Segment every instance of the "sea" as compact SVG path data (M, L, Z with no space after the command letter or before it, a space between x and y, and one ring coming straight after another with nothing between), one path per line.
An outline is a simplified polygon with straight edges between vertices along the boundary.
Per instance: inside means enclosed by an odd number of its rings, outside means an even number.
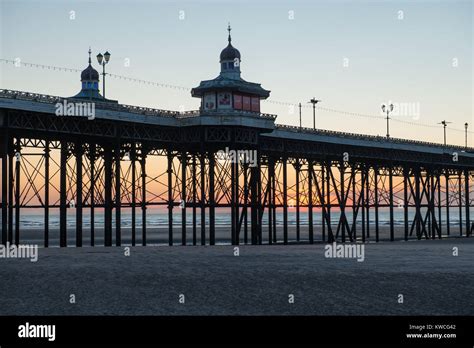
M39 209L21 209L20 214L20 229L42 229L44 226L44 212ZM146 226L152 228L163 228L168 226L168 212L163 209L158 209L148 208L146 212ZM215 215L215 224L217 227L222 226L230 226L231 222L231 216L230 209L226 208L217 208ZM132 226L132 216L130 208L122 208L121 213L121 226L125 228ZM51 208L49 214L49 228L59 227L60 221L58 208ZM390 225L390 214L387 208L379 208L379 226ZM94 214L94 227L101 228L104 224L104 216L103 209L96 208ZM404 213L403 208L394 208L394 226L400 226L404 225ZM75 227L76 223L76 212L75 208L68 208L67 215L67 227ZM449 215L451 225L459 224L459 208L450 208ZM295 208L288 208L288 226L296 226L297 216ZM182 211L178 208L173 210L173 225L181 226L182 220ZM83 208L83 228L90 227L91 218L89 208ZM322 215L320 210L313 210L313 225L317 226L322 224ZM336 208L331 209L331 224L337 224L340 217L340 211ZM300 213L300 225L304 226L308 224L309 213L303 209ZM142 212L139 206L136 209L136 227L142 226ZM192 226L193 213L191 207L186 210L186 222L188 226ZM283 226L283 211L278 209L276 215L276 222L277 226ZM375 212L371 208L368 219L370 225L375 225ZM350 224L353 220L352 209L346 209L346 216ZM414 209L409 209L408 215L410 224L413 220L415 213ZM196 215L197 224L200 225L201 221L200 209L196 208ZM268 224L268 212L265 210L262 220L263 225ZM441 219L444 225L447 215L445 209L442 209ZM362 214L360 209L357 218L358 225L362 222ZM209 212L206 208L206 225L209 225ZM251 219L250 210L248 208L248 218L249 224ZM464 219L465 212L465 208L462 208L462 219ZM422 209L422 213L423 219L426 214L426 209ZM112 215L113 222L115 222L115 211ZM436 219L438 219L438 210L436 210Z

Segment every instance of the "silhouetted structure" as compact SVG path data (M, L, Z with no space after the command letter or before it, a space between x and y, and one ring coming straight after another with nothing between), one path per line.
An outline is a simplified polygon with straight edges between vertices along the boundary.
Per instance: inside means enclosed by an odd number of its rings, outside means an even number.
M124 208L131 209L131 245L137 244L137 232L141 232L140 244L147 244L147 207L159 205L168 207L168 238L170 246L178 239L181 244L215 244L215 208L231 208L230 242L251 244L303 241L301 214L308 214L306 241L366 241L372 232L379 241L379 209L386 208L390 215L390 239L395 240L394 209L404 209L404 240L414 233L418 239L441 237L443 228L450 234L452 213L459 217L458 234L471 235L470 204L470 184L474 169L474 153L469 148L398 139L303 128L275 124L276 116L260 113L260 100L268 97L270 92L240 77L240 52L232 46L229 29L229 43L220 56L221 72L216 79L203 81L191 94L202 99L200 110L184 113L123 105L101 98L98 88L98 73L89 65L81 75L82 91L74 97L66 98L0 89L0 119L2 170L2 242L21 243L20 217L24 208L44 208L44 245L49 246L49 218L51 208L60 208L60 246L67 246L67 235L75 234L76 246L83 246L83 211L89 209L91 224L91 246L95 243L95 211L104 208L104 245L122 245L121 213ZM94 120L81 116L56 116L57 103L78 103L93 102L95 109ZM256 151L256 165L249 164L248 152L238 161L220 160L216 154L226 149ZM155 156L165 157L166 168L147 167L148 159ZM73 205L75 209L76 226L73 232L67 225L67 208ZM296 230L289 233L288 208L296 210ZM180 208L181 224L176 238L172 212ZM321 209L322 221L320 231L315 230L314 209ZM276 225L277 209L282 209L283 220L281 229ZM50 200L51 189L59 191L59 201ZM50 152L59 152L59 163L53 163ZM28 164L30 155L40 159L34 167ZM294 171L296 182L289 186L289 171ZM60 176L59 188L52 184L51 177ZM137 231L137 212L141 213L141 231ZM154 192L147 189L152 184L164 188ZM28 153L29 148L41 149L43 153ZM187 213L192 215L192 226L187 226ZM333 222L331 215L336 209L339 217ZM266 215L266 233L263 227L263 216ZM41 203L32 205L33 197ZM57 165L58 172L50 170ZM410 217L409 208L415 209ZM346 216L350 209L352 218Z

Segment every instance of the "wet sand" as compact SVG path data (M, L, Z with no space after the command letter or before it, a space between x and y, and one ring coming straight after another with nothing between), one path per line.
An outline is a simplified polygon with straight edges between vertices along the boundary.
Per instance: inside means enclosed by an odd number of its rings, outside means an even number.
M168 227L163 227L155 228L147 228L146 235L147 245L168 245L168 240L169 232ZM44 231L35 229L22 229L20 232L20 243L27 244L37 244L40 246L44 246ZM231 234L230 227L220 226L216 226L215 240L216 244L230 244L231 238ZM132 245L132 231L130 227L121 227L122 245ZM450 234L448 237L446 226L442 224L442 238L460 237L459 226L450 225ZM59 246L59 228L50 228L49 237L51 247ZM379 228L379 241L390 241L390 230L388 225L381 225ZM182 242L182 230L180 225L173 226L173 243L180 246ZM104 237L103 228L96 228L94 238L96 246L104 245ZM75 228L68 227L67 238L68 246L75 246L76 242L76 235ZM396 225L394 231L394 241L400 241L404 240L404 226ZM297 243L297 235L295 226L288 226L288 241L291 243ZM300 243L306 243L309 241L308 230L308 226L301 226L300 233ZM322 227L319 225L314 227L314 241L323 243L322 231ZM91 236L89 228L83 228L83 246L90 245ZM366 241L376 241L375 226L370 225L368 234L366 230ZM188 225L186 236L186 245L193 245L193 227ZM136 227L136 245L142 245L142 232L141 227ZM269 238L267 224L262 227L263 244L267 244ZM277 226L277 243L283 243L283 226ZM356 238L358 242L362 242L362 227L359 223L356 229ZM196 244L201 246L201 233L200 226L197 224L196 233ZM209 244L209 226L206 226L205 239L205 244ZM245 240L245 235L243 227L240 233L240 243L243 244ZM247 242L251 243L251 230L249 225L247 233ZM410 240L417 240L415 231L407 238ZM116 235L115 228L113 228L112 235L112 241L114 246ZM342 240L342 232L339 233L338 241ZM333 226L333 233L336 233L336 226ZM346 233L346 241L350 240ZM465 234L464 230L466 226L463 226L463 234ZM326 240L328 235L326 230Z

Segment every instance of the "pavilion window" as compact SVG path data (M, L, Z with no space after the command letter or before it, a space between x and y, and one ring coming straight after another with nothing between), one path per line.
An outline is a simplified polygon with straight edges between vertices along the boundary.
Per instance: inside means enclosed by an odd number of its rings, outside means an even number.
M251 111L256 112L260 112L260 101L259 97L252 97L251 100Z
M238 110L242 110L242 95L236 94L234 94L234 109Z

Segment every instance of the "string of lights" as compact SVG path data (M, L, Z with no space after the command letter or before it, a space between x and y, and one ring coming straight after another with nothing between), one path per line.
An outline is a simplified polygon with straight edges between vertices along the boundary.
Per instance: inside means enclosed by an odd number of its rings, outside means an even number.
M20 67L38 68L51 70L55 71L72 72L80 72L83 70L78 69L40 64L35 63L23 62L19 60L0 59L0 62L8 64L12 64L19 68ZM107 73L107 76L118 79L137 83L141 84L148 85L165 88L177 89L190 92L191 88L169 84L160 83L121 75L109 73Z
M122 80L124 80L141 84L154 86L157 87L167 88L181 90L190 92L192 88L180 86L168 84L159 83L157 82L139 79L115 74L107 73L108 76Z
M0 59L0 62L7 64L11 64L10 63L14 65L18 68L24 66L24 67L39 68L51 70L70 72L79 72L79 74L82 70L77 69L73 68L62 67L47 65L34 63L24 62L18 59L12 60L4 59Z
M0 58L0 62L6 64L12 64L19 68L23 66L30 68L46 69L56 71L80 73L82 70L73 68L48 65L28 62L24 62L18 59L14 60L4 59ZM166 88L190 92L192 88L140 79L111 73L106 73L109 77L117 79L155 87ZM316 105L316 109L322 111L343 115L363 118L385 120L385 116L352 112ZM392 122L400 123L418 127L439 128L438 126L430 124L405 120L392 117ZM299 103L295 103L283 101L271 100L265 100L266 103L295 108L299 108ZM451 127L448 129L451 131L466 133L466 129L459 129ZM312 105L305 104L301 104L302 108L312 108ZM469 134L474 134L474 131L468 131Z

